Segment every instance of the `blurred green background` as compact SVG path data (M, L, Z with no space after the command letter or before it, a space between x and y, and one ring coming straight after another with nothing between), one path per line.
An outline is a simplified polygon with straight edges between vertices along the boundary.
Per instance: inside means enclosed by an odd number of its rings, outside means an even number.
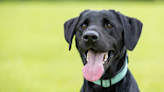
M73 43L71 51L68 50L68 44L64 38L64 31L63 26L64 22L71 18L79 16L82 11L86 9L100 10L105 9L114 9L130 17L134 17L142 21L144 25L141 37L136 47L132 52L128 51L129 57L129 67L139 86L141 92L164 92L164 72L164 22L164 2L158 1L147 2L139 1L135 1L131 2L125 1L117 1L113 2L105 1L79 1L77 2L73 1L69 2L63 1L59 2L38 2L27 1L23 2L0 2L0 92L79 92L83 83L82 66L83 68L82 62L78 53L75 46L75 40Z

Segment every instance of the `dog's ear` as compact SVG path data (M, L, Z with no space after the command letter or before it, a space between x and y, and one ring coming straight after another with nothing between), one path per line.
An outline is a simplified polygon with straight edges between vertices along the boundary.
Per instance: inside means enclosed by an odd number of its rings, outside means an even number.
M69 43L69 51L71 48L72 40L75 33L75 29L77 22L78 24L79 17L75 17L77 18L73 18L69 20L64 23L64 33L66 41ZM83 11L80 15L80 16L85 12L89 11L90 10L87 10Z
M64 33L66 41L69 43L69 51L71 48L72 40L75 33L74 29L75 30L76 23L77 25L78 19L80 17L75 17L77 18L73 18L69 20L64 23Z
M127 49L131 51L134 49L139 39L141 33L142 27L142 23L138 20L137 19L128 17L118 12L119 16L123 26L124 30L124 43Z

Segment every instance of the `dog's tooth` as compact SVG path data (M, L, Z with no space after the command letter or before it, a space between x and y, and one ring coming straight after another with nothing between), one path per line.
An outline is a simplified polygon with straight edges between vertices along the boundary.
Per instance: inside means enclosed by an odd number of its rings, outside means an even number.
M107 61L108 57L108 52L107 54L106 52L104 61Z
M89 53L87 53L87 62L89 59Z

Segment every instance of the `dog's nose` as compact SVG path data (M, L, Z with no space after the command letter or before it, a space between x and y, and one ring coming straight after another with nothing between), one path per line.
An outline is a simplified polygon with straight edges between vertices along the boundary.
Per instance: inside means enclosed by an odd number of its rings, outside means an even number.
M83 37L84 41L89 42L94 42L98 40L99 40L99 34L95 31L86 31L85 33L84 31Z

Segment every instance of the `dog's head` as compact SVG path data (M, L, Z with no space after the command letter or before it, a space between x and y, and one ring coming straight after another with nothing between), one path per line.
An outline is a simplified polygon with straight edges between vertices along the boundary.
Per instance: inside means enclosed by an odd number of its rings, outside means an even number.
M125 16L122 14L113 10L109 10L109 11L104 10L100 11L87 10L83 12L82 12L79 17L74 18L67 21L64 25L65 38L66 40L69 44L69 51L71 48L72 41L74 34L76 37L76 46L82 58L83 64L85 65L83 68L83 74L85 78L89 81L95 81L101 78L106 78L113 77L117 72L121 66L122 64L120 60L125 55L126 51L126 49L131 50L129 51L133 50L137 43L140 36L142 27L142 23L139 20Z

